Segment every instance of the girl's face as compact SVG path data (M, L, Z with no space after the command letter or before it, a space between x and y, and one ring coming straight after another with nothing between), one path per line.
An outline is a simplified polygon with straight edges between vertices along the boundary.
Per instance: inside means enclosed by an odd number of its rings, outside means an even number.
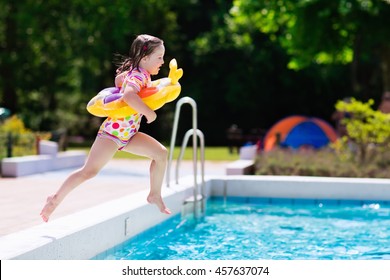
M157 75L160 69L160 68L164 63L164 59L165 49L164 45L161 45L155 49L152 53L144 57L140 62L140 66L150 73L152 75Z

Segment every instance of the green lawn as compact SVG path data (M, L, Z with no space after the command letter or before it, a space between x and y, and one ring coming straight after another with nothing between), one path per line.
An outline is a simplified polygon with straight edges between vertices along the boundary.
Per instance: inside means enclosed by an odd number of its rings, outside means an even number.
M233 161L239 159L239 155L237 153L231 154L230 155L229 151L227 147L206 147L205 150L205 158L206 160L215 161ZM116 159L141 159L144 157L141 157L128 153L120 151L119 150L114 157ZM192 148L188 147L185 151L183 158L185 160L191 160L193 155ZM180 147L175 147L173 158L177 159L180 152ZM87 150L89 149L83 148L71 148L74 149L79 149L77 150L83 149Z

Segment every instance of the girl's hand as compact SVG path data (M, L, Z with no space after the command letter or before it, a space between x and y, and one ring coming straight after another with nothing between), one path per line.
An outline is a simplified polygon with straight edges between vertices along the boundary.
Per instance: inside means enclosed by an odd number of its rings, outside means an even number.
M122 72L122 73L117 75L115 78L115 86L118 87L122 87L122 85L124 81L125 76L128 74L128 71L124 71L126 72Z
M156 113L145 104L142 100L135 88L131 86L127 86L124 93L123 98L124 101L137 112L141 114L146 117L148 123L154 122L157 117Z
M146 117L147 121L147 123L151 123L156 120L157 116L157 114L153 111L150 112L150 113L143 115Z

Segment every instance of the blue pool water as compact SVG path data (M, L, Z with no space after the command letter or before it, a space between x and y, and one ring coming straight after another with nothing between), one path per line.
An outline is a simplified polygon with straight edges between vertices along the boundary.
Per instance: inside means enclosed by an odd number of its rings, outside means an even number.
M235 201L226 203L219 199L208 200L206 215L196 221L192 219L182 219L179 215L137 236L114 248L95 257L95 259L156 260L245 260L268 259L283 260L302 259L307 260L330 259L390 259L390 206L386 203L374 203L331 201L318 202L313 200L309 201L270 202L264 199L258 203L244 203Z

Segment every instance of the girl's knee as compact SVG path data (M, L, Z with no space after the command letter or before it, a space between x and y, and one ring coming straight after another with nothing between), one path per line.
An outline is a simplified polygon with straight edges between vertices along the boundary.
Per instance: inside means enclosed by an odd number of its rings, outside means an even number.
M98 174L99 170L95 169L87 168L89 169L84 168L80 170L80 175L86 180L90 179L94 177Z
M162 146L161 146L157 152L156 152L154 156L154 160L159 161L167 161L168 153L168 151L166 147Z

